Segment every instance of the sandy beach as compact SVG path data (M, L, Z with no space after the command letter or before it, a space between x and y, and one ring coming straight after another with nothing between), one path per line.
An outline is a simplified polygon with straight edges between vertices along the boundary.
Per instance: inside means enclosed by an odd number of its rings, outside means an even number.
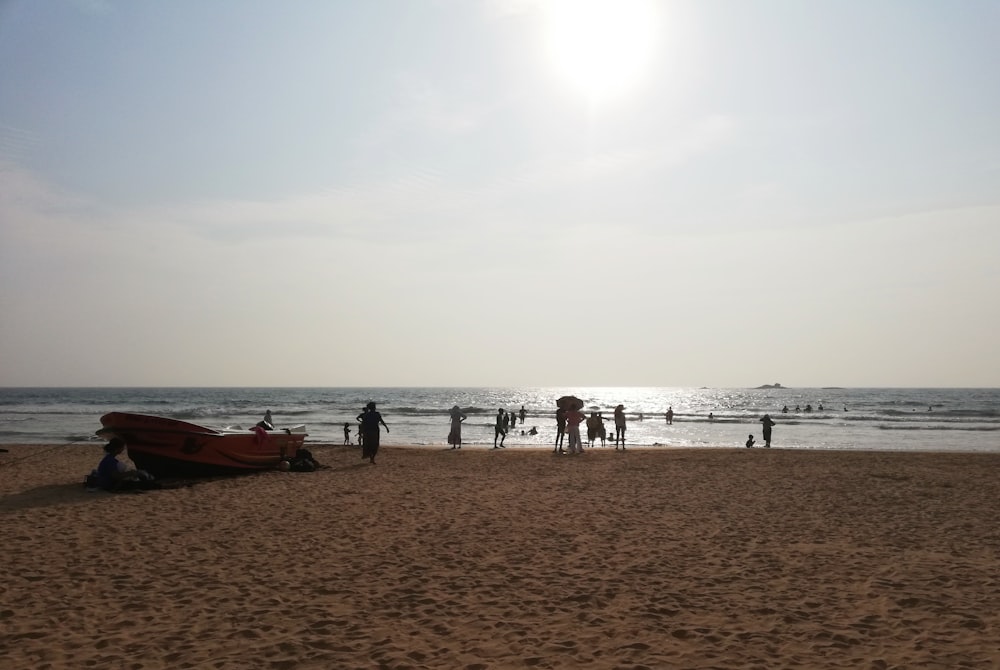
M573 457L532 450L382 448L376 467L362 462L356 448L308 445L327 468L314 473L269 472L138 494L88 493L81 479L100 460L101 445L47 447L6 445L0 456L0 514L5 539L0 586L0 667L7 668L629 668L984 668L1000 666L1000 532L995 515L1000 494L1000 455L712 449L698 450L595 450Z

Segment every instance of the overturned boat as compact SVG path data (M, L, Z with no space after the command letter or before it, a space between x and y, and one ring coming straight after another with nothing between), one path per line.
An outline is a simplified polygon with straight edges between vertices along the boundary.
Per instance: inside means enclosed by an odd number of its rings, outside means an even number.
M268 431L258 426L251 429L243 429L238 427L212 428L170 418L122 412L111 412L101 417L102 428L95 432L104 439L119 437L125 442L129 457L138 468L149 472L157 477L205 476L246 473L276 468L282 460L293 457L307 436L304 425Z

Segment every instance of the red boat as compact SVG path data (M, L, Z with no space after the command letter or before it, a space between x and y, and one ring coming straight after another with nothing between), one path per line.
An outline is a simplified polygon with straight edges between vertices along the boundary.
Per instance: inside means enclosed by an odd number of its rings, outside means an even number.
M119 437L126 443L128 455L137 468L148 471L156 477L201 476L245 473L276 468L282 459L293 457L298 449L302 447L307 434L303 425L269 431L256 427L252 429L230 428L211 428L169 418L121 412L112 412L101 417L102 428L95 432L103 438Z

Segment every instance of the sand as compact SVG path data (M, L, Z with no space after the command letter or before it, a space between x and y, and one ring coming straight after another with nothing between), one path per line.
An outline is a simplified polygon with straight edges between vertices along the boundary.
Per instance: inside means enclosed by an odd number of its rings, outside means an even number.
M328 469L313 473L270 472L139 494L87 493L80 482L100 458L100 445L51 447L5 445L11 452L0 455L0 513L4 542L0 590L0 668L660 668L1000 668L1000 507L1000 455L759 450L594 450L577 457L522 450L382 448L376 467L362 462L356 448L309 445Z

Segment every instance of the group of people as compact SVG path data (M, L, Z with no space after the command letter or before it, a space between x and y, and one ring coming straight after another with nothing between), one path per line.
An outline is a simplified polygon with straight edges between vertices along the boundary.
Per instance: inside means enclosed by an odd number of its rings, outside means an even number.
M601 440L602 446L606 446L607 434L604 423L607 419L599 412L592 412L589 418L582 410L582 402L572 402L559 406L556 412L557 431L553 453L568 453L564 448L565 436L569 434L568 454L581 454L583 450L580 425L585 423L587 428L587 437L589 446L593 447L597 439ZM613 417L615 428L615 448L625 450L626 419L623 405L619 404L614 410Z
M608 438L605 422L609 420L596 410L588 416L582 410L584 405L578 401L559 405L555 415L556 423L556 434L553 452L576 454L583 452L581 425L586 425L588 447L593 448L599 438L601 446L606 446ZM374 402L370 402L356 420L360 423L358 437L362 452L362 457L374 464L379 445L380 426L390 432ZM495 417L493 450L506 448L504 442L509 430L519 422L523 425L527 412L523 405L519 412L509 411L499 408ZM455 405L449 410L450 428L447 438L451 450L462 449L462 424L469 418L459 406ZM627 423L624 406L620 404L614 408L613 416L615 449L626 450L626 437ZM760 419L765 449L771 447L772 429L776 424L768 413ZM344 423L344 445L350 444L350 423ZM674 413L671 405L665 414L666 422L671 425ZM747 449L756 446L754 435L750 434L745 444ZM534 426L528 434L536 435L538 431ZM568 446L565 440L567 433L569 437Z
M368 402L356 419L359 425L357 434L358 444L361 448L362 459L369 460L370 464L375 464L375 460L380 444L380 426L385 428L386 432L390 432L380 412L377 411L377 406L375 402ZM351 445L351 425L348 421L343 424L344 446Z

